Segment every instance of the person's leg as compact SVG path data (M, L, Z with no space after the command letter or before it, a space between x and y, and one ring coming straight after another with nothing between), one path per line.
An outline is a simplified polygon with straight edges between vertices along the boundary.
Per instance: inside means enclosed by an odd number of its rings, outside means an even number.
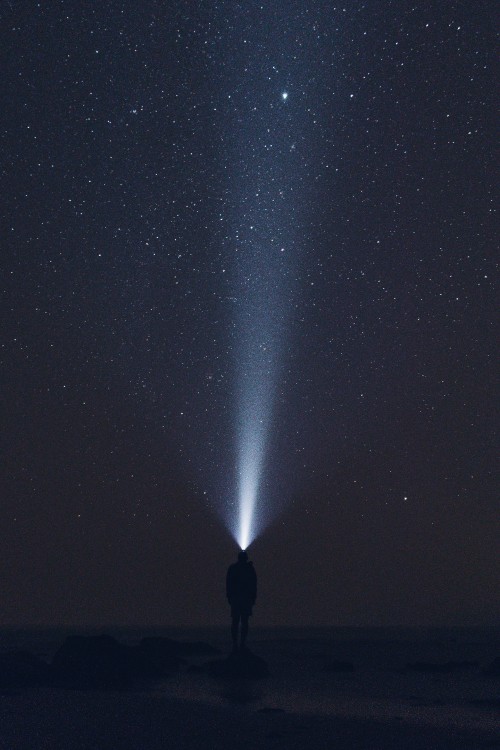
M244 649L248 632L249 619L249 615L241 615L241 649Z
M238 643L238 629L240 618L240 613L236 612L232 612L232 620L231 631L233 646L233 652L237 651Z

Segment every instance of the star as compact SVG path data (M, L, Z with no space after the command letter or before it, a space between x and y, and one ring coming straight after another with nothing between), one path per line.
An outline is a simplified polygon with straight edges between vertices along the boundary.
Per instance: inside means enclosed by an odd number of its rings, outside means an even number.
M283 101L286 101L288 97L288 92L284 91L281 96L282 96Z

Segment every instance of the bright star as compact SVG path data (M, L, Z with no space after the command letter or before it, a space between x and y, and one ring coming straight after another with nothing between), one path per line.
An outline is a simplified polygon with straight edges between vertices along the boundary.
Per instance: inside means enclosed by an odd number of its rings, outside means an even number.
M288 93L283 91L282 96L283 101L286 101L288 97Z

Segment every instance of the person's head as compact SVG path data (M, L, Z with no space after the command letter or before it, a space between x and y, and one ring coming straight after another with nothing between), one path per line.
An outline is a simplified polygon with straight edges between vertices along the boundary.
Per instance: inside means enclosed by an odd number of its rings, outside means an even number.
M238 560L240 563L247 562L248 560L248 553L245 551L247 550L241 550L238 555Z

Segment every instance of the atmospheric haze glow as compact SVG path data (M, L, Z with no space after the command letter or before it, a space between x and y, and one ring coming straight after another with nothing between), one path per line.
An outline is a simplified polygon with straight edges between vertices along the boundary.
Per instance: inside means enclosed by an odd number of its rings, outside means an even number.
M279 393L283 386L284 354L289 342L298 254L296 238L297 218L295 207L293 166L288 157L296 134L292 132L286 142L286 147L279 151L271 149L254 165L249 157L248 166L235 175L233 193L236 198L233 235L235 247L232 264L232 294L234 405L236 452L236 478L235 497L229 497L224 520L241 549L246 549L278 513L275 479L269 471L276 432L276 409ZM273 115L276 119L276 130L288 121L280 122L278 115ZM285 91L281 96L283 101L289 96Z
M285 353L290 345L291 323L298 264L303 244L302 190L307 185L297 142L305 149L306 110L298 92L297 81L301 80L304 60L279 54L276 49L284 41L282 26L288 16L286 4L281 10L262 8L263 15L260 23L244 30L247 45L241 46L240 16L235 17L231 64L225 68L227 79L223 90L231 91L224 100L221 141L224 170L224 211L219 215L225 231L221 238L229 273L224 278L229 283L228 350L232 358L231 417L234 443L234 465L229 477L218 477L224 498L218 498L216 509L238 545L245 550L279 513L283 499L277 497L276 471L279 464L277 407L284 397Z
M238 289L238 303L235 308L235 328L237 339L235 350L235 403L237 472L237 502L230 526L232 534L241 548L246 549L277 513L268 479L269 462L278 387L283 364L283 343L286 336L287 287L283 274L283 254L272 230L258 232L253 227L244 239L240 239L241 252L235 281Z
M237 489L238 503L238 512L236 520L235 535L240 548L246 549L264 526L269 515L269 509L263 503L259 493L262 489L262 482L273 409L274 363L269 361L266 347L256 346L246 364L246 368L240 375L240 405L239 426L237 438L238 442L238 485Z

